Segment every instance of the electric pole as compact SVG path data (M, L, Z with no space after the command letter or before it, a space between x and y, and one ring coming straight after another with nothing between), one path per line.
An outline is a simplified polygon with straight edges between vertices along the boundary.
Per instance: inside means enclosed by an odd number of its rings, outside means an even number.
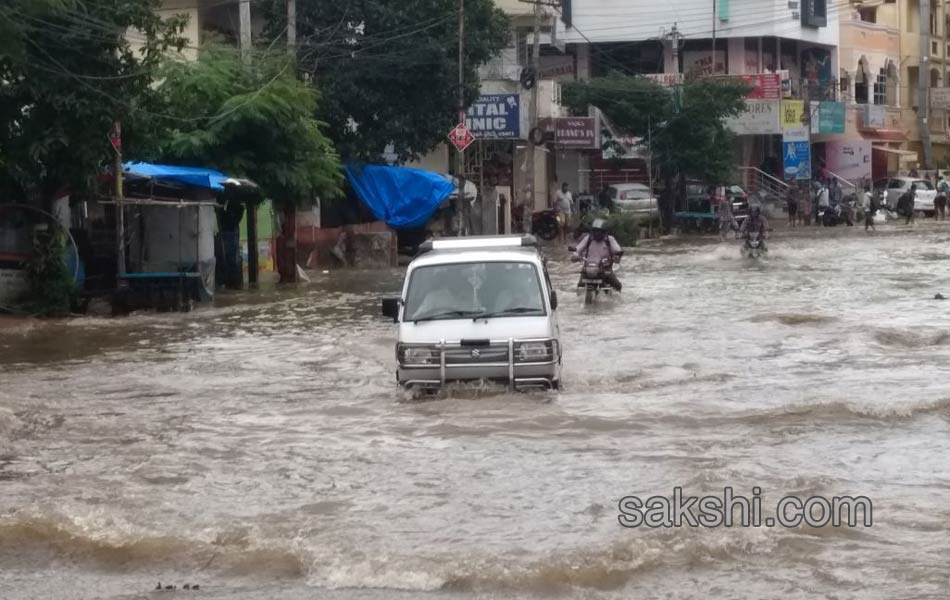
M458 123L465 125L465 88L464 65L464 0L459 0L458 13L458 91L457 95ZM464 173L465 169L464 156L464 150L457 148L457 158L456 174L458 184L457 197L460 219L459 234L463 236L468 235L470 220L470 206L465 195L465 182Z
M287 35L288 52L293 56L295 56L296 44L297 22L296 11L296 0L287 0Z
M239 23L240 49L242 57L245 61L250 61L251 39L251 27L250 0L240 0L239 7Z
M932 145L929 127L930 89L930 70L929 66L930 44L930 5L929 0L919 0L920 24L921 28L920 37L920 63L918 69L918 124L923 150L923 168L929 170L932 165Z
M717 4L716 0L713 0L712 13L713 11L712 20L712 73L714 77L717 73L716 50L716 36Z
M125 237L124 216L123 167L122 161L121 138L121 123L116 119L110 136L113 148L115 152L114 163L116 229L117 271L116 285L119 289L128 284L124 278L126 271Z
M538 117L540 62L540 40L542 13L540 0L533 3L534 9L533 36L532 54L531 58L532 64L531 68L533 72L529 111L528 153L526 166L525 201L526 212L523 221L526 226L530 226L530 216L536 209L536 164L535 157L536 151L535 136L538 126Z

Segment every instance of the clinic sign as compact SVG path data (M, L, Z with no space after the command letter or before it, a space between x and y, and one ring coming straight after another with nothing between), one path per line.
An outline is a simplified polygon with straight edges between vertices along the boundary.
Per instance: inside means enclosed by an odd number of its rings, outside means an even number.
M520 96L516 94L498 94L494 95L481 95L469 108L466 112L465 126L471 132L475 139L517 139L521 138L520 115Z

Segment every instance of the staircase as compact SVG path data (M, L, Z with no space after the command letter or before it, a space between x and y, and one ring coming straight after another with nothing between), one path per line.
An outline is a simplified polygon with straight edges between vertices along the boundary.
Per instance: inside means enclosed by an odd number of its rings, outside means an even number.
M790 186L779 179L755 167L740 167L739 170L742 177L742 184L744 189L750 196L755 194L764 200L783 201L787 196Z

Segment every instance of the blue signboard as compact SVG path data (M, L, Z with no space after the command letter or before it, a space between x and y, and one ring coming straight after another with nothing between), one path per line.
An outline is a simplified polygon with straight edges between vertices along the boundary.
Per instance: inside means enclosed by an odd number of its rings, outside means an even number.
M520 107L518 94L501 94L499 95L482 95L470 106L466 113L466 126L477 139L517 139L521 137L520 124Z
M784 169L784 175L786 179L793 178L801 180L806 180L811 178L810 145L808 141L783 141Z

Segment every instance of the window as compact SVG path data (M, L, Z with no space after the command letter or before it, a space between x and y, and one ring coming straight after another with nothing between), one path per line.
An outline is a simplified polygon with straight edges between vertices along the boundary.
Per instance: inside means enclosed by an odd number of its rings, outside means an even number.
M802 0L801 5L801 21L803 26L816 27L823 27L827 26L827 0Z
M887 79L886 69L881 68L874 85L874 91L873 104L878 105L886 105Z
M872 7L870 8L863 8L859 9L859 16L861 21L871 23L876 23L877 13L876 7Z
M904 186L902 181L900 180L894 179L890 181L888 185L888 189L903 189Z
M477 315L490 314L501 316L544 316L546 312L542 291L542 285L536 266L527 262L486 262L482 263L460 263L425 266L414 269L410 278L404 314L405 321L471 318Z

